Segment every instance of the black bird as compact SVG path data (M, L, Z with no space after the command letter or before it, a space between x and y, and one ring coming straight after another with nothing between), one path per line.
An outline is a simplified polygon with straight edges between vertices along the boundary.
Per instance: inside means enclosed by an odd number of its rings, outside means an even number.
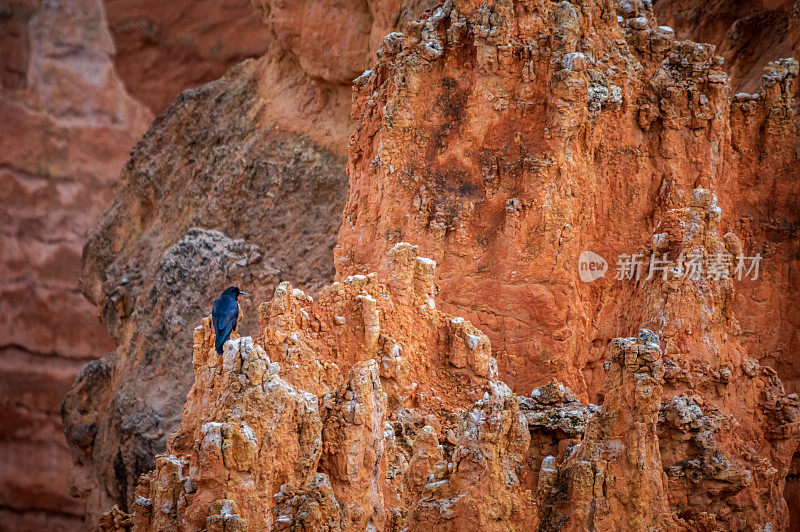
M230 337L231 332L236 328L239 313L238 296L247 293L242 291L237 287L231 286L223 291L220 297L215 300L212 307L212 317L213 325L216 337L215 342L215 348L218 354L223 354L223 347L225 343Z

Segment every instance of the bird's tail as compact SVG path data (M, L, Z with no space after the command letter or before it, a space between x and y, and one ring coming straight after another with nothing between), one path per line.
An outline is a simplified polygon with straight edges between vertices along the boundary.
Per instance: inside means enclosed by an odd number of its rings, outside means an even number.
M230 335L231 334L229 334L222 336L218 336L215 340L215 346L216 352L220 355L224 354L223 353L223 349L225 342L229 339Z

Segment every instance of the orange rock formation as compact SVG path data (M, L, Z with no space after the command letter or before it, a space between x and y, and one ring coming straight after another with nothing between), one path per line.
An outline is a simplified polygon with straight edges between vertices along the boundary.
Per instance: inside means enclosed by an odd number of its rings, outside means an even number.
M756 91L760 85L763 69L773 60L780 57L797 57L800 52L800 7L792 0L736 2L728 2L724 0L712 0L700 3L693 0L654 0L653 8L659 22L675 28L677 37L717 45L717 51L725 60L725 68L732 78L732 86L735 91Z
M669 208L686 205L695 186L709 187L723 211L735 214L724 221L723 231L735 230L746 240L746 255L763 254L765 282L743 285L736 304L742 329L732 328L755 358L770 359L769 346L781 344L796 352L798 314L781 293L796 293L797 241L788 237L797 214L798 174L800 167L795 149L797 121L791 89L798 67L794 59L770 64L759 93L732 95L712 46L673 40L671 29L659 26L642 4L614 9L608 2L591 2L580 7L567 3L529 2L517 7L450 1L430 18L410 27L406 35L390 35L384 43L377 66L356 81L353 112L361 119L350 148L348 169L352 188L336 250L337 277L381 269L385 254L397 240L410 240L440 263L440 284L443 309L460 312L491 336L503 377L518 392L556 377L590 399L602 383L603 346L621 330L634 332L644 319L658 318L617 304L626 286L608 279L592 284L581 283L575 272L581 250L597 251L612 264L621 253L634 253L651 239L651 229ZM778 310L765 330L764 306ZM787 379L796 380L795 369L787 368ZM793 365L792 358L770 363Z
M712 46L674 40L673 29L657 25L648 3L479 2L449 0L380 44L377 65L356 79L352 115L359 122L348 151L350 190L335 253L338 282L323 289L316 302L284 282L270 303L260 306L258 337L230 341L222 358L209 349L213 339L208 322L195 331L194 378L180 427L153 471L140 478L132 506L102 515L103 529L358 529L619 530L786 529L792 525L783 492L797 444L800 402L778 380L768 346L794 346L798 318L791 304L798 243L790 237L797 214L796 112L792 96L798 62L785 59L769 64L756 94L734 94ZM613 279L614 258L624 253L666 258L674 265L655 276ZM740 283L732 259L700 275L687 275L692 259L763 255L762 277ZM610 259L612 271L589 284L578 277L578 258L587 249ZM288 35L303 34L270 5L264 12ZM307 62L303 69L336 79L326 64ZM781 367L793 390L798 383L791 358ZM764 309L777 311L766 328Z
M583 2L446 0L417 20L427 1L289 3L257 0L271 40L261 43L250 20L239 19L219 35L197 13L183 12L157 32L167 45L149 42L153 24L136 25L162 8L105 1L112 32L122 45L114 63L133 93L155 108L181 83L211 75L243 54L267 53L237 66L218 81L180 96L133 150L116 199L92 232L84 257L82 291L97 305L118 349L84 369L64 404L64 423L74 461L73 488L88 501L88 524L115 503L121 505L98 519L101 529L261 530L266 529L710 530L791 529L799 524L800 459L796 457L800 381L798 287L798 173L797 61L773 55L796 50L796 14L785 1L767 6L757 15L781 31L758 33L752 59L740 49L746 21L710 31L728 67L712 45L676 40L674 29L657 23L649 2L594 0ZM44 176L82 232L108 190L109 175L148 113L127 97L109 61L110 38L101 22L90 58L105 84L51 84L50 72L72 81L70 57L57 47L24 49L3 71L4 103L16 122L46 134L40 142L19 143L12 131L4 169L16 197L40 200L32 188ZM222 358L208 350L213 339L207 320L195 332L192 362L187 331L205 314L208 294L231 282L252 285L256 298L275 297L242 320L242 329L255 335L230 341ZM3 362L8 383L40 349L30 338L49 337L53 352L91 358L73 323L66 334L27 335L7 326ZM11 251L30 248L30 256L74 257L81 234L51 243L35 225L9 211ZM5 469L27 498L3 513L39 508L31 494L54 498L43 507L76 516L59 485L40 488L35 476ZM694 256L707 261L726 254L764 257L759 279L739 282L733 263L721 265L715 275L685 276ZM0 299L7 321L23 315L25 285L50 293L54 285L13 268ZM667 257L675 267L651 278L613 279L618 255ZM347 151L350 190L335 249L336 283L318 290L331 277L330 250L346 188L342 181L346 136L356 126ZM607 276L587 284L578 277L578 258L587 249L609 260ZM12 40L21 27L59 34L55 19L20 10L11 13ZM104 152L93 195L81 194L80 165ZM655 8L682 27L707 25L678 4ZM9 432L2 444L19 456L19 440L45 443L53 438ZM220 41L174 39L187 25ZM149 78L146 68L171 61L170 77ZM55 284L62 301L74 296L75 287L60 276ZM56 134L68 148L37 153ZM85 12L103 22L99 2L88 2ZM350 80L356 76L350 120L346 116ZM280 281L288 279L313 293L316 300ZM185 57L195 57L197 69L182 69ZM45 526L38 514L25 523ZM709 14L728 9L712 2Z
M193 364L195 380L186 402L181 427L157 461L156 470L141 477L130 515L116 508L100 517L101 530L424 530L588 530L644 530L745 529L768 524L782 530L789 522L781 491L800 418L798 398L786 397L773 372L749 359L731 363L728 378L705 379L703 390L691 396L672 392L694 377L663 353L657 334L643 328L637 338L617 338L610 344L603 406L582 405L569 389L556 381L536 389L527 397L515 395L499 378L488 338L465 319L446 314L436 309L435 262L418 256L416 247L400 242L390 250L383 283L373 274L352 276L323 289L316 301L286 283L279 284L271 301L259 307L260 338L241 337L228 342L221 357L213 350L214 333L208 318L194 332ZM733 381L755 401L744 401L733 417L724 398Z
M80 289L97 308L118 349L86 367L66 398L64 409L65 433L73 455L72 483L74 491L86 499L88 523L113 503L131 504L137 477L155 466L154 456L165 449L167 438L180 422L181 406L192 382L191 361L184 354L191 346L188 332L204 314L208 295L236 283L248 288L256 302L268 296L280 280L288 280L313 294L333 278L332 250L347 192L344 153L353 122L349 117L350 85L333 61L322 75L309 61L292 54L294 34L292 17L305 17L303 4L258 7L278 39L269 40L264 56L240 63L219 80L183 93L152 126L135 148L121 175L117 198L92 229L85 251ZM132 62L128 49L116 57L116 63L135 93L145 98L166 98L181 69L172 69L164 79L149 79L144 72L153 55L171 62L202 46L202 35L224 40L227 34L197 23L197 13L177 12L155 33L165 39L145 46L146 61ZM139 18L157 17L146 8L112 0L107 8L115 37L136 40L150 24L132 24ZM400 24L420 2L373 4L375 28ZM304 29L304 53L327 54L322 38L328 26L316 25ZM344 57L361 59L361 69L368 65L368 40L342 38ZM220 60L251 44L250 36L226 46ZM169 54L175 33L188 33L179 43L181 51ZM210 60L200 49L196 73L204 71ZM355 2L342 10L357 18L363 7ZM254 312L243 320L243 327L255 327ZM383 9L398 9L402 16L381 15ZM238 21L243 29L251 23Z

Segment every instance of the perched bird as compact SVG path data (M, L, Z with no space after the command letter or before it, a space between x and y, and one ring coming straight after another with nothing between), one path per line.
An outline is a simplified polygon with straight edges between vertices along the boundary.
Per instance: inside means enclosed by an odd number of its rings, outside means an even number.
M215 342L215 348L218 354L223 354L223 347L225 343L230 337L231 332L236 328L239 313L238 296L247 293L240 290L238 287L233 286L224 290L219 298L214 301L212 308L212 317L213 325L216 337Z

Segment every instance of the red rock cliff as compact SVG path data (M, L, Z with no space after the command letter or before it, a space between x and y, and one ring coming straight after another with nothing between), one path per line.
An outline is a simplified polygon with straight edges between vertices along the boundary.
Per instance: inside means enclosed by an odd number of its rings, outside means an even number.
M466 2L447 5L430 18L386 39L378 65L356 81L353 110L360 122L351 144L348 167L352 187L336 249L338 277L381 268L385 254L397 240L412 240L440 263L439 283L444 308L462 312L492 337L503 377L518 392L556 376L590 399L602 382L603 348L620 329L634 332L643 318L655 319L655 309L632 311L619 303L627 284L612 281L617 256L648 247L654 227L670 208L687 206L696 186L709 188L726 215L719 228L744 237L746 254L765 256L761 283L743 283L734 305L739 323L729 330L754 357L778 368L795 391L798 315L789 302L797 289L797 240L792 237L798 214L797 117L791 90L798 64L791 59L771 64L765 71L759 93L733 95L712 46L674 40L672 30L658 25L644 5L541 3L482 5ZM575 275L581 251L590 249L608 258L612 268L605 280L589 285Z
M793 0L736 2L712 0L707 2L655 0L652 5L659 22L674 27L678 37L716 45L718 53L725 58L725 69L732 77L732 88L736 91L754 91L758 89L764 67L771 61L779 57L797 57L800 52L800 6Z
M185 88L216 78L247 55L261 55L267 46L266 29L247 2L205 2L199 10L194 3L80 0L49 2L17 0L0 5L0 105L4 122L0 130L0 222L0 312L3 330L0 336L0 453L5 457L0 468L0 513L4 527L15 529L73 529L81 526L83 503L70 495L68 476L70 457L64 441L59 411L63 398L82 366L113 349L115 345L78 288L82 249L94 220L111 202L121 169L132 148L153 118L152 111L160 111ZM222 24L213 19L232 17Z
M786 397L772 367L790 392L798 391L797 228L796 63L768 63L797 52L797 10L789 1L757 4L654 2L659 23L673 26L678 37L713 42L714 47L674 41L671 30L657 25L647 3L456 2L404 27L428 2L254 2L266 24L259 23L246 2L217 2L196 10L180 4L109 0L101 2L15 2L0 12L4 58L0 102L11 126L3 130L4 222L0 311L6 323L0 360L4 388L0 516L25 528L75 527L82 511L66 490L66 453L59 434L58 403L80 365L114 347L77 294L78 251L94 216L109 202L118 169L150 117L145 105L159 112L184 88L216 77L244 56L266 54L238 67L217 83L183 95L135 149L115 204L102 218L87 249L82 288L98 308L119 350L84 371L64 407L67 436L76 463L73 486L89 501L89 520L115 502L133 510L137 477L150 469L180 420L182 403L192 381L188 333L206 310L208 295L229 281L252 284L259 302L284 278L315 291L331 277L330 251L345 195L343 154L354 120L360 125L350 149L351 198L337 251L339 278L376 269L385 276L385 254L404 238L438 259L439 307L468 317L491 337L502 378L520 395L556 376L575 388L577 397L544 386L535 398L515 398L528 419L530 443L514 428L508 460L491 462L496 479L467 470L452 477L442 462L463 433L451 421L469 411L504 412L469 401L449 401L430 430L412 432L427 465L386 467L396 485L358 493L351 485L374 480L342 473L331 455L351 444L370 461L375 448L392 444L335 419L322 434L330 452L309 465L301 491L286 491L272 511L276 523L302 523L308 510L330 516L330 526L361 526L371 503L384 505L369 518L378 525L390 511L395 524L462 526L469 512L508 528L514 520L543 527L633 527L650 522L697 527L790 526L780 494L797 501L800 459L791 467L794 398ZM574 269L582 249L592 249L613 262L619 252L713 255L737 250L765 256L759 282L580 282ZM582 423L560 425L563 435L537 432L541 395L555 394ZM469 367L467 349L419 384L442 390L436 376ZM645 340L610 341L646 326L660 334L658 357ZM350 80L360 75L380 47L379 64L359 80L351 119L347 118ZM331 376L338 397L366 393L360 381ZM301 362L280 378L321 398L321 392L292 373L312 371ZM374 394L371 409L392 418L397 405ZM233 415L224 409L183 419L187 435L195 421ZM537 493L530 498L514 482L502 489L496 478L512 474ZM234 483L239 509L249 517L256 504ZM319 359L350 371L352 360L328 352ZM391 320L419 325L413 309L399 308ZM430 463L440 490L425 496ZM604 404L584 431L590 400ZM224 522L232 506L221 501L215 509ZM470 483L485 486L493 499L473 492ZM612 491L594 494L592 477ZM528 500L536 501L534 514L519 509ZM255 331L255 311L241 325ZM465 505L442 502L466 494ZM186 448L171 449L190 464Z
M556 381L533 390L529 397L514 394L499 378L489 339L466 320L436 310L435 262L416 255L416 247L400 242L389 251L385 277L356 275L324 288L316 301L288 283L279 284L271 301L259 306L260 338L233 338L220 356L213 349L214 335L208 318L195 330L193 356L194 382L186 402L180 430L173 435L154 472L141 476L129 514L116 507L99 518L101 530L353 530L463 530L475 528L490 530L666 530L788 528L788 517L782 491L800 419L797 396L787 397L773 371L745 358L733 358L713 377L687 370L683 356L664 354L659 337L645 328L632 338L617 338L609 345L603 406L582 405L568 388ZM674 215L706 214L703 209L687 209ZM728 396L735 395L742 403L731 409ZM722 290L714 286L711 297L719 297ZM691 283L674 288L697 290Z
M192 382L191 359L181 355L191 348L189 332L204 314L209 295L233 283L252 291L253 302L266 298L279 280L289 280L313 294L333 278L332 250L347 192L344 151L354 122L349 118L350 76L368 65L371 40L350 32L362 26L342 25L336 39L320 9L337 13L342 20L365 20L383 34L402 22L420 2L374 4L366 14L361 3L309 6L266 2L257 6L273 38L265 43L266 53L258 59L242 62L217 81L183 93L151 126L134 150L121 175L117 197L92 230L84 254L81 289L95 305L119 348L84 369L66 399L63 419L74 462L72 473L74 490L87 500L88 523L112 504L132 505L137 478L155 466L155 455L165 450L167 438L180 423L181 406ZM133 63L125 55L116 57L118 66L142 82L132 88L145 94L171 87L171 77L164 78L164 86L142 74L146 63ZM331 43L324 39L335 39L341 61L318 62ZM200 36L178 42L184 52L204 48ZM186 30L171 18L157 34L174 35ZM147 14L129 6L120 20L137 20ZM250 42L246 38L224 48L231 53ZM196 21L192 13L175 13L178 21ZM243 319L243 327L255 326L254 312ZM384 14L382 9L398 9L399 16ZM122 25L138 36L138 26ZM109 2L109 10L124 7Z
M657 24L647 4L600 1L578 4L534 0L522 3L449 1L381 42L377 64L356 80L352 111L358 123L348 150L349 195L336 248L337 283L323 289L316 302L287 284L279 285L271 302L260 307L256 339L234 339L220 358L212 350L208 320L195 331L194 379L181 424L152 472L140 478L132 506L102 515L102 529L363 529L615 530L788 529L794 526L784 495L797 443L800 401L785 389L778 374L795 390L797 317L791 303L796 294L797 118L793 97L798 62L789 58L768 64L756 93L734 95L713 46L675 40L672 29ZM657 257L672 264L655 275L615 280L615 258L625 253ZM591 283L580 280L577 262L585 249L611 259L608 275ZM763 261L760 278L738 281L735 257L759 255ZM706 271L691 276L692 257L704 260Z

